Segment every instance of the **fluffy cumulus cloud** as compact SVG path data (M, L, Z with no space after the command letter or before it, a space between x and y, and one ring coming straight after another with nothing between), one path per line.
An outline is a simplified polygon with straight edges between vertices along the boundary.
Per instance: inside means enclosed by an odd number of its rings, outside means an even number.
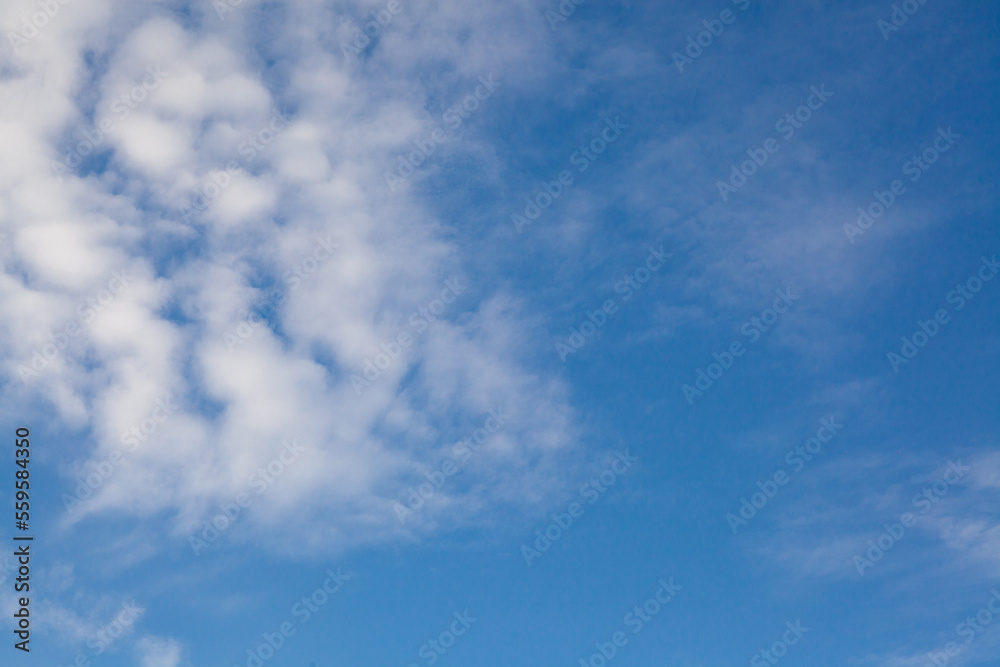
M574 443L564 387L529 372L524 352L527 318L516 297L473 283L456 239L407 186L390 192L384 172L434 127L425 103L439 85L412 76L416 66L448 72L448 80L466 88L487 71L499 73L537 57L530 34L499 28L486 40L417 40L416 29L450 35L486 35L504 17L529 11L524 2L480 8L477 3L410 3L380 30L392 34L348 59L343 48L383 5L297 2L261 6L270 24L266 43L254 43L260 12L128 2L65 2L34 31L21 28L39 8L31 1L3 3L0 23L9 37L0 95L22 103L3 105L0 134L10 158L0 165L0 219L9 249L0 278L0 339L8 398L44 402L59 428L81 435L63 457L67 476L111 460L113 469L72 515L74 519L96 512L171 516L173 535L181 541L224 505L246 492L258 505L250 524L322 550L417 530L458 525L473 514L558 492L557 462ZM413 521L401 523L393 507L455 455L455 444L487 423L492 409L508 416L463 465L460 479L437 492ZM176 665L178 649L169 640L144 639L142 665Z

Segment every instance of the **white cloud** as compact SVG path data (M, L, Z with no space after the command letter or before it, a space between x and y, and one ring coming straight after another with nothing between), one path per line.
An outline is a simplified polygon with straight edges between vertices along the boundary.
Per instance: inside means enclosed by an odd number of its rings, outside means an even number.
M535 27L519 31L517 22L532 12L526 3L443 7L416 3L385 34L370 64L347 63L323 32L333 15L308 3L286 3L268 44L291 64L284 80L249 56L238 13L194 29L157 15L156 8L106 2L100 11L67 6L60 17L62 42L39 38L12 77L0 83L0 95L31 91L41 112L5 109L0 134L13 138L20 169L0 171L0 223L18 251L0 278L4 319L35 324L2 330L8 396L29 393L52 403L66 424L90 428L95 461L123 448L122 435L148 417L158 398L170 395L183 407L123 461L79 512L173 513L175 537L182 538L247 487L249 475L274 457L287 437L306 446L304 457L258 498L247 529L265 541L297 540L321 551L404 533L391 509L406 488L496 407L513 414L510 426L427 515L425 526L446 528L502 506L525 506L558 492L561 476L555 464L573 441L572 415L562 386L536 377L528 368L525 316L516 300L473 285L427 330L415 331L409 315L432 302L452 276L464 282L463 251L415 196L388 192L382 172L432 124L424 105L427 94L410 76L417 61L453 67L456 79L523 66L527 57L542 57L530 40ZM22 385L16 370L77 315L78 304L102 290L114 270L125 269L136 277L44 368ZM117 118L116 101L131 94L135 106L98 145L108 163L100 174L83 177L88 165L58 179L51 168L101 117ZM231 352L224 341L276 285L286 293L277 318ZM404 330L415 342L359 397L350 378ZM209 206L186 223L179 213L195 191L232 161L241 169ZM309 256L319 238L337 238L340 249L293 289L282 278ZM423 39L426 29L470 36L463 51ZM151 91L133 93L153 66L167 75ZM287 130L262 135L276 109L290 115ZM87 49L96 49L108 66L89 73L83 63ZM250 136L267 137L266 145L240 150ZM75 443L66 460L83 455Z
M145 636L136 642L136 650L141 667L176 667L180 664L183 647L178 641L172 638L164 638L153 636Z

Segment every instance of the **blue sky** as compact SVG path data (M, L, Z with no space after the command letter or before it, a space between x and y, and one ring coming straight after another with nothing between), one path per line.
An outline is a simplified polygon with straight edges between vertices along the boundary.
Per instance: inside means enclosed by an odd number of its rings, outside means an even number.
M0 9L3 30L0 185L3 430L32 429L32 654L4 646L12 664L184 666L481 665L846 665L894 667L995 664L1000 651L1000 428L995 387L1000 367L997 196L998 8L988 3L654 2L257 2L14 2ZM17 608L9 553L0 594L8 621ZM7 459L3 489L13 495L14 460Z

